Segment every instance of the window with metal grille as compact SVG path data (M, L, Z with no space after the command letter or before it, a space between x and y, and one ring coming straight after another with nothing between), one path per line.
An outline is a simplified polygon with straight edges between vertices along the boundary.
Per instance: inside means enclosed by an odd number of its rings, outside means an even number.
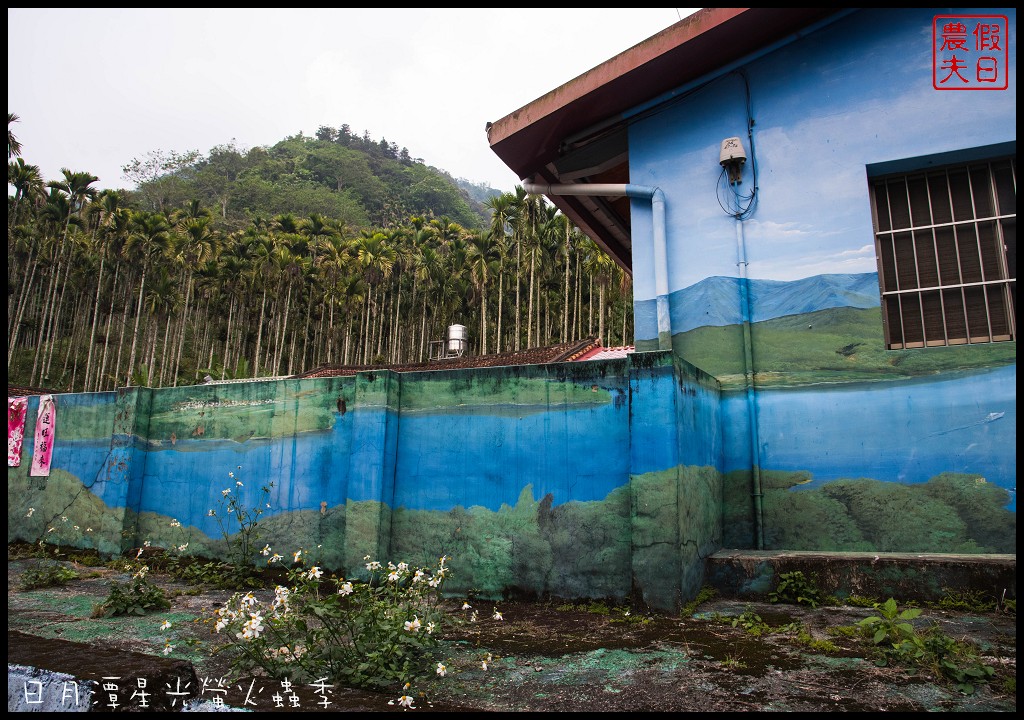
M894 349L1015 341L1015 272L1016 174L1014 157L870 179L883 321L887 348Z

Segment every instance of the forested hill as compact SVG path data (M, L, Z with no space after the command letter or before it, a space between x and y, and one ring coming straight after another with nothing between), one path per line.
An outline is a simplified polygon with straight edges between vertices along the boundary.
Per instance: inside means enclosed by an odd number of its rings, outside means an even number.
M8 384L70 392L112 390L132 385L159 387L195 384L208 374L218 379L290 376L329 363L352 365L423 363L451 323L467 326L471 353L484 355L597 337L608 346L632 343L632 296L629 276L541 195L527 194L521 185L507 193L461 181L426 165L392 143L322 127L314 138L295 136L271 146L245 150L228 143L205 154L153 152L123 167L132 190L97 189L98 177L84 169L62 169L61 177L44 179L12 127L19 117L9 112L8 219Z
M466 228L487 228L491 216L483 202L501 192L484 185L453 178L449 173L410 156L407 149L383 138L375 142L367 130L361 135L353 134L347 124L335 129L322 125L314 138L296 134L273 145L244 149L233 142L212 148L208 154L152 152L144 158L136 158L124 166L125 176L137 186L138 204L147 210L165 212L197 199L203 206L217 208L218 222L226 229L242 229L258 216L267 218L286 213L302 217L317 215L333 218L352 228L393 225L411 216L446 217Z

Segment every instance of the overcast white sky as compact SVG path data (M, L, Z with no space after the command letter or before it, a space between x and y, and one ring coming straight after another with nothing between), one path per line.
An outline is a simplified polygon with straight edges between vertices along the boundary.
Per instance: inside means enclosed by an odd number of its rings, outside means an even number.
M45 180L58 179L62 167L99 176L98 188L127 187L120 167L153 151L202 152L233 141L241 148L268 146L299 132L312 136L322 124L336 128L347 123L354 132L406 146L412 156L457 176L507 192L521 181L489 150L484 127L694 12L697 8L579 9L508 8L488 9L40 9L8 8L8 109L21 119L12 126L26 162L39 166Z

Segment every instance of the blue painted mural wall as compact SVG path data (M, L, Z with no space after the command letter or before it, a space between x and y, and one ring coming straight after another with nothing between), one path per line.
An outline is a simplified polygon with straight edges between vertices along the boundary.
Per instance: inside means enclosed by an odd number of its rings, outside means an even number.
M174 551L217 558L228 558L224 534L237 537L238 520L229 514L231 500L260 521L259 542L286 559L301 548L304 559L357 575L367 556L430 566L447 554L454 575L449 590L499 598L514 593L538 596L626 598L639 591L652 605L671 608L695 595L703 582L703 557L721 544L722 450L717 382L667 353L639 353L625 360L420 373L366 372L343 378L271 381L159 389L127 388L116 393L56 395L58 427L50 477L28 477L32 443L25 443L22 466L9 468L9 541L52 542L116 553L148 542ZM38 398L31 398L26 433L31 438ZM668 557L644 555L649 544ZM669 538L650 538L669 527Z
M894 351L884 349L867 166L966 150L984 158L986 152L1016 153L1016 14L1014 9L918 9L852 10L726 69L633 110L629 138L631 183L659 187L666 196L669 302L675 353L722 381L725 472L755 493L759 472L776 473L766 480L795 494L843 479L923 486L944 473L966 475L1001 490L991 500L1011 516L999 525L1015 539L1016 431L1016 343ZM1009 22L1009 88L1001 91L953 92L933 89L932 25L935 14L1006 14ZM658 347L650 204L633 201L632 222L636 341L641 350ZM751 192L755 162L757 193L752 214L740 222L727 210L731 199L723 196L719 152L722 139L739 136L748 157L739 194ZM753 517L725 543L751 547L759 542ZM976 542L963 541L964 551L1002 551L1015 543ZM858 537L849 546L896 550L878 537ZM744 365L743 321L747 319L750 367ZM784 550L801 541L767 532ZM749 309L740 304L744 282L749 292ZM750 118L753 146L746 135Z

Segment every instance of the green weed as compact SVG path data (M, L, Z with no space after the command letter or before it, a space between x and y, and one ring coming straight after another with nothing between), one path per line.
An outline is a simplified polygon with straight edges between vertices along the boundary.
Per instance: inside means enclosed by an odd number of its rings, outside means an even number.
M817 608L822 602L821 594L815 583L807 579L800 570L781 574L775 590L771 591L768 596L770 602L804 605L808 605L813 608Z
M894 599L890 598L884 603L876 605L877 613L860 621L856 624L877 648L879 653L875 663L879 665L898 665L925 668L953 683L957 690L965 694L973 694L977 685L991 681L996 670L982 661L977 650L973 645L955 640L944 634L935 626L920 630L911 622L920 616L921 610L914 607L900 611Z
M717 590L710 586L703 586L695 598L685 605L682 609L681 614L685 617L692 616L700 605L712 599L718 595Z
M65 586L71 581L80 578L76 572L62 565L46 563L26 570L20 575L20 588L25 591L41 588Z
M130 615L144 615L150 612L169 609L170 605L163 590L149 581L146 576L148 572L148 566L141 566L133 575L127 584L112 583L108 597L93 609L93 617L101 618Z

